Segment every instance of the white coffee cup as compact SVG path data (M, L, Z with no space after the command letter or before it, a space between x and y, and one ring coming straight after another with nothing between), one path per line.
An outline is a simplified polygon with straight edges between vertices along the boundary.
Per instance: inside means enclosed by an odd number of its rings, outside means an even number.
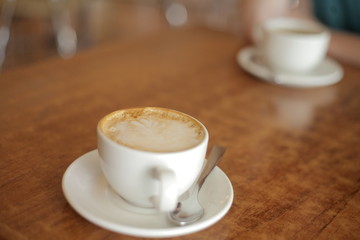
M109 184L118 195L134 206L142 208L154 208L160 211L170 211L174 209L180 195L190 188L200 173L204 162L208 141L208 133L204 125L194 118L186 114L168 109L153 107L133 108L116 111L107 115L99 121L97 129L98 139L98 149L101 160L101 166L104 174Z
M291 18L279 18L266 21L260 26L255 29L255 39L263 59L273 72L278 73L306 73L311 71L317 67L322 62L326 55L330 39L330 35L326 28L321 25L311 21Z

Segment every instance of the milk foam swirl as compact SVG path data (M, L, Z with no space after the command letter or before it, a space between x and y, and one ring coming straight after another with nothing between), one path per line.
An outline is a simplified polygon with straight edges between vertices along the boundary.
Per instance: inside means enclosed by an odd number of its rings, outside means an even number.
M189 117L185 117L176 113L172 112L152 111L133 114L115 114L102 124L102 130L107 136L117 143L141 150L159 152L171 152L184 150L198 145L204 138L204 131L200 125L194 120Z

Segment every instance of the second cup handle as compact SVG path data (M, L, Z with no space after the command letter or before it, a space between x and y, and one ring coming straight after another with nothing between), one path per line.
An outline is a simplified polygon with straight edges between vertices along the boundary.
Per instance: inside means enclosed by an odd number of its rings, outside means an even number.
M265 36L265 32L263 31L265 31L261 25L256 25L252 30L252 38L257 48L261 48L262 47L262 43Z
M178 192L175 173L171 170L163 167L159 167L155 169L155 178L157 178L160 182L160 194L153 198L155 207L160 211L171 211L175 209L177 204L178 198Z

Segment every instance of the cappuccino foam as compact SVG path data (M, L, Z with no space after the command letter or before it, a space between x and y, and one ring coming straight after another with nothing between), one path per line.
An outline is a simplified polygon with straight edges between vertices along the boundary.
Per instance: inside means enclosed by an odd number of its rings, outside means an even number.
M204 130L200 124L190 117L174 111L155 108L140 108L138 109L133 109L123 110L110 114L101 121L100 128L104 134L117 143L133 148L146 151L159 152L171 152L184 150L198 145L204 138L205 134Z

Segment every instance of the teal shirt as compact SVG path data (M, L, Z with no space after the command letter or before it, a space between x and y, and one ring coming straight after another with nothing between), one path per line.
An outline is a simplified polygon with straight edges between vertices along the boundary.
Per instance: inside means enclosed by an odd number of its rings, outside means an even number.
M314 0L313 2L314 12L315 16L323 23L331 28L342 30L350 32L360 33L360 0Z

